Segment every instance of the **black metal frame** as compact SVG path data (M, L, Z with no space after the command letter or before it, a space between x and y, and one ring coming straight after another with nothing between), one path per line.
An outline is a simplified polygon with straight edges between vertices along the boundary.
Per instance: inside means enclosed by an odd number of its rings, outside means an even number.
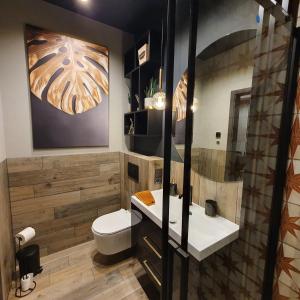
M287 165L291 131L291 126L293 118L294 104L297 91L297 83L299 62L300 46L299 37L300 39L300 29L294 28L291 37L291 49L288 61L287 79L284 97L284 103L281 119L281 123L279 137L279 142L276 166L276 170L274 184L269 227L268 240L268 245L264 273L263 292L262 299L272 299L274 274L277 256L277 248L279 240L279 233L281 222L281 215L282 211L284 190L286 181L286 171Z
M175 253L179 255L181 259L181 264L180 299L187 299L188 287L188 280L189 256L187 252L188 242L189 208L191 157L191 150L193 131L193 114L191 107L193 103L195 78L195 68L197 33L198 13L198 0L190 0L190 14L189 37L188 79L187 94L187 106L185 136L184 180L183 191L182 229L181 247L169 240L168 232L169 224L169 199L170 183L171 149L172 121L172 110L174 58L175 22L175 12L176 2L169 0L168 4L167 49L166 84L166 100L165 123L164 150L164 172L163 195L163 223L162 228L163 250L163 272L162 295L162 299L172 299L173 266L174 256Z
M172 132L172 114L173 98L174 64L175 27L176 0L168 0L167 9L167 30L166 53L166 104L165 115L164 138L164 163L163 186L163 205L162 228L162 280L161 299L168 299L168 284L170 280L168 273L168 263L169 255L168 251L169 229L169 204L170 182L171 154Z
M187 299L188 287L188 282L189 260L189 254L180 247L177 243L172 240L169 240L168 250L169 254L169 285L168 300L172 300L173 282L173 275L174 255L176 254L180 259L181 266L180 291L180 299L185 300ZM186 280L187 284L186 285L182 285L182 280Z
M191 151L193 139L193 112L191 108L193 104L194 95L195 77L196 48L197 38L198 10L199 5L198 0L190 0L190 16L189 33L188 66L187 75L188 79L187 86L186 120L185 133L184 169L183 188L182 226L181 237L181 247L178 251L181 255L181 269L180 292L180 299L187 299L188 291L189 256L187 252L188 248L188 240L189 218L190 195L191 191L190 187L191 171Z
M188 64L187 75L188 79L187 86L187 94L186 115L185 138L184 165L183 193L182 227L181 246L184 251L187 251L188 241L189 208L190 191L191 163L191 151L193 139L193 112L191 108L193 104L194 93L195 79L196 46L197 38L198 7L198 0L191 0L190 11L190 18L189 39Z

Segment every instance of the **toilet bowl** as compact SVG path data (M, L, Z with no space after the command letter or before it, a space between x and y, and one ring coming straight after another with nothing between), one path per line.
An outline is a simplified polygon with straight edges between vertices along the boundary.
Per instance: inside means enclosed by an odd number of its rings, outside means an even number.
M99 217L92 223L92 230L98 253L97 259L100 263L105 264L111 264L126 258L130 256L134 247L131 237L131 227L138 225L141 221L142 217L140 213L136 211L131 212L124 209L119 210Z

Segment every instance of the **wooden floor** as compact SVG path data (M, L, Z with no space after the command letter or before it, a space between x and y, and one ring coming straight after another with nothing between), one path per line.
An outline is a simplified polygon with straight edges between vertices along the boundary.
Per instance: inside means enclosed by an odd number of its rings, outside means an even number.
M108 300L112 299L117 300L139 300L148 299L135 276L135 273L141 270L141 266L136 259L130 258L112 266L104 266L97 263L97 252L95 249L94 240L47 256L41 259L41 263L44 269L43 273L35 277L37 285L36 289L31 294L24 298L28 300L36 299L59 300L57 299L72 300L86 300L95 299ZM15 290L12 290L9 299L19 299L14 296Z

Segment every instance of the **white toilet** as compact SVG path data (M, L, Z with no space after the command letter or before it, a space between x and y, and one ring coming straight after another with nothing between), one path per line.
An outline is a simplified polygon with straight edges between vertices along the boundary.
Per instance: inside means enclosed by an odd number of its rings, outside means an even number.
M140 213L136 211L131 212L124 209L119 210L99 217L92 223L92 231L94 235L94 239L96 243L96 247L99 254L97 258L101 264L110 264L119 261L128 257L132 254L133 247L131 237L131 227L137 225L141 222L142 217Z

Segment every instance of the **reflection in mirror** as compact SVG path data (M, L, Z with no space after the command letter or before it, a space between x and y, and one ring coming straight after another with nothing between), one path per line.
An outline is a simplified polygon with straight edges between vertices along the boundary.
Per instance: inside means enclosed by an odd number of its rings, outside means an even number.
M187 109L193 109L193 131L191 183L191 198L193 203L205 207L207 203L215 202L218 215L240 225L241 213L241 204L243 185L242 175L245 164L245 159L247 136L248 118L251 101L251 90L253 74L253 60L256 34L256 30L244 30L227 35L213 43L198 54L196 59L195 74L194 102L192 107L186 108L187 86L188 80L186 71L182 74L174 92L173 103L173 143L171 169L171 186L175 184L178 195L183 192L185 127Z
M237 32L226 36L213 43L197 56L195 69L196 73L194 96L194 104L192 108L194 116L192 156L192 168L194 172L216 182L235 181L241 180L242 172L244 165L244 157L246 149L246 137L253 69L253 60L256 30L247 30ZM174 114L173 139L178 157L172 160L178 161L179 156L183 162L184 152L184 140L186 99L187 77L185 72L181 78L174 93L173 106Z

